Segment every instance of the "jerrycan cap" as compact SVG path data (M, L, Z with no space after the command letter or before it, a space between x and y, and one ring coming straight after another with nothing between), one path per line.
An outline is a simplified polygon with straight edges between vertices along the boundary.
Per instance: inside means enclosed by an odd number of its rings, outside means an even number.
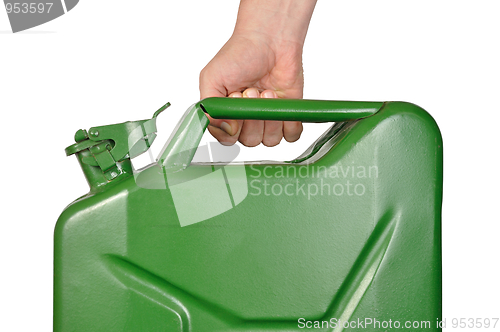
M128 121L123 123L93 127L88 130L80 129L76 132L74 138L76 143L69 146L65 149L67 157L87 150L91 153L82 153L79 157L80 163L94 167L99 167L109 181L121 173L119 172L107 172L117 167L117 163L136 157L147 151L150 147L156 137L156 117L163 111L171 105L168 102L156 111L151 119L135 121Z

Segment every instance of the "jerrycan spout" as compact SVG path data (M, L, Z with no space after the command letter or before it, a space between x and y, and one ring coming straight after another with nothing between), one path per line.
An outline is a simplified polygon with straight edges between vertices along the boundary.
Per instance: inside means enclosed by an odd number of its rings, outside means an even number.
M152 119L133 121L110 125L93 127L88 130L81 129L76 132L75 137L76 143L66 148L65 151L67 156L76 154L77 158L88 183L90 188L90 192L95 192L100 190L109 183L117 181L133 175L133 170L131 159L140 155L148 150L156 137L156 118L161 112L170 106L169 102L155 112Z

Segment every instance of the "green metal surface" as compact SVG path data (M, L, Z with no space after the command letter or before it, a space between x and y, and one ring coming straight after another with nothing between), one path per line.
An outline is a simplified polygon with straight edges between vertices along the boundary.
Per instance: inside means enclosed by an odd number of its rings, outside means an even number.
M348 121L363 118L372 115L378 111L383 103L379 102L328 101L324 100L284 99L247 98L243 99L213 97L202 100L198 103L202 108L214 118L270 120L314 122L333 122Z
M111 180L99 190L91 192L70 204L60 216L55 229L54 266L54 331L301 331L319 321L321 331L386 331L383 322L402 325L429 322L429 326L405 329L413 331L440 331L436 324L441 318L441 242L442 142L439 130L433 119L422 109L410 103L388 102L368 117L356 112L344 118L353 120L337 127L317 142L304 157L294 163L268 164L263 163L229 164L185 164L192 159L191 149L206 126L197 105L192 107L165 148L157 163L134 174L128 170L120 180ZM350 328L334 327L338 319L351 322ZM354 103L342 109L358 109L360 103ZM227 119L233 113L225 110L219 114ZM76 155L81 160L89 150L84 149ZM319 117L299 115L314 122ZM207 113L214 114L218 111L206 106ZM272 118L291 118L283 113ZM315 108L312 101L304 113ZM102 172L99 167L82 164L90 168ZM363 321L363 329L352 323Z

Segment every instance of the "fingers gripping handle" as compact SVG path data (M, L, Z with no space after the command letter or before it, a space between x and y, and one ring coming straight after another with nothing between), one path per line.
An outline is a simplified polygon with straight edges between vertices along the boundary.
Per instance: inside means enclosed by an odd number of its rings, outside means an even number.
M164 147L157 161L163 167L166 172L176 172L186 168L190 164L209 121L204 112L214 118L223 119L245 119L310 122L340 122L356 120L373 115L383 106L383 102L365 102L280 99L221 98L216 97L205 99L193 105L187 110Z
M204 112L217 119L237 119L260 120L294 121L309 122L340 122L356 120L370 116L376 113L382 106L383 102L332 101L320 100L290 99L241 98L226 98L214 97L202 100L197 104Z

